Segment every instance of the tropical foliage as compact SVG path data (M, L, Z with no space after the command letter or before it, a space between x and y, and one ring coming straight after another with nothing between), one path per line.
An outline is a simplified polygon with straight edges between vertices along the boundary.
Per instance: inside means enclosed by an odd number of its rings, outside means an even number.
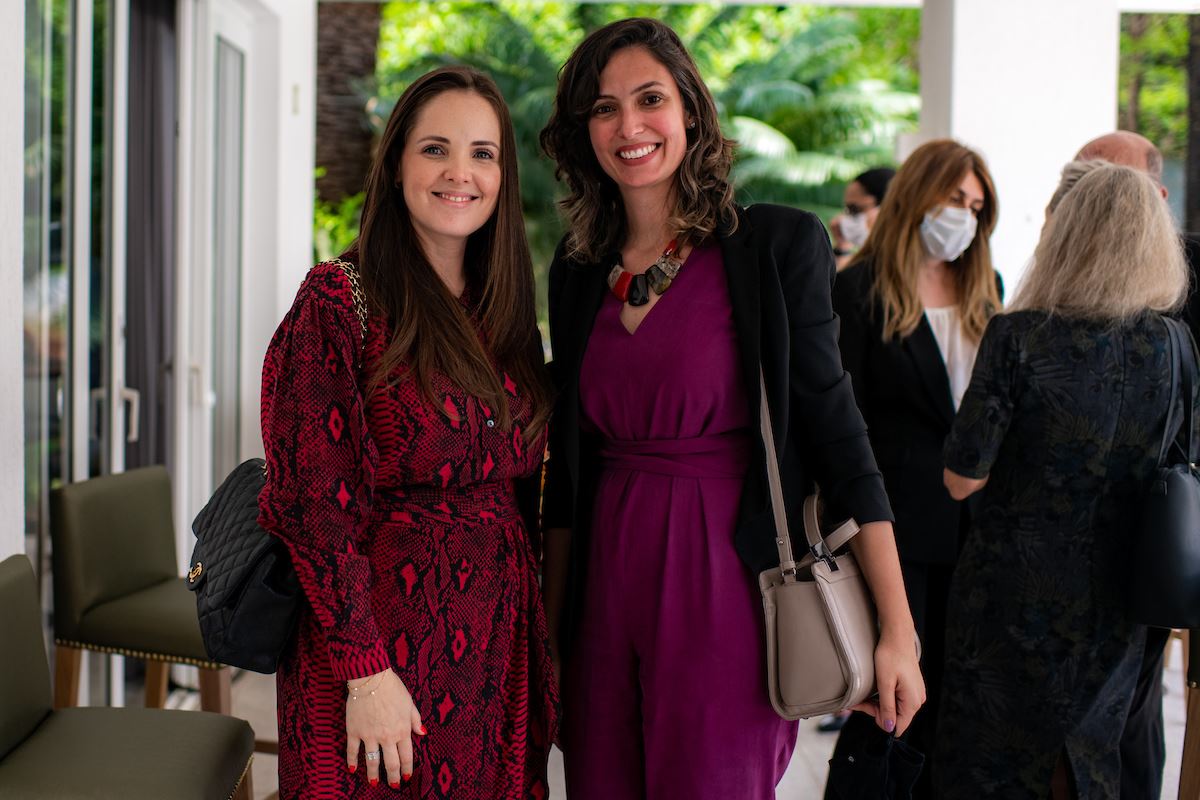
M1140 132L1157 144L1168 160L1183 160L1186 156L1188 131L1187 60L1188 55L1189 25L1187 14L1138 14L1122 14L1119 92L1119 127Z
M690 49L718 103L725 131L740 143L734 176L741 202L772 201L804 207L828 217L836 212L845 182L869 166L892 162L896 134L915 127L917 110L916 55L919 10L697 5L582 4L445 0L441 2L391 2L384 8L375 85L363 88L372 123L379 131L399 94L417 75L444 63L469 63L493 75L510 104L518 141L524 207L536 268L543 272L562 229L555 206L558 188L551 163L538 151L538 133L550 114L558 68L586 33L610 21L629 16L653 16L673 26ZM327 227L319 246L336 250L353 231L352 220L335 231L327 228L357 207L352 197L339 208L323 207L319 212Z

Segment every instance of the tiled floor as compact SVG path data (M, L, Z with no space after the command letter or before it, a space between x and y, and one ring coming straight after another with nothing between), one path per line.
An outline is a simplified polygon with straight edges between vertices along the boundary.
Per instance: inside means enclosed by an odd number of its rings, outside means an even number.
M823 789L827 761L835 737L815 731L816 721L802 721L795 756L777 791L777 800L803 800L819 797ZM1181 662L1178 644L1174 643L1175 649L1172 653L1164 680L1167 692L1164 701L1164 713L1168 754L1162 798L1176 798L1185 719ZM234 713L250 721L259 738L275 738L274 682L273 677L244 672L234 681L233 696ZM253 778L256 798L267 798L277 789L276 757L258 754L254 761ZM561 754L556 749L550 763L551 797L562 798L564 794Z

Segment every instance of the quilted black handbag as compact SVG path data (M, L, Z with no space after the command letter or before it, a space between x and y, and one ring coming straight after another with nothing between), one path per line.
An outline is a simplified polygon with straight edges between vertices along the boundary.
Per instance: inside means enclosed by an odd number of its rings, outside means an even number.
M293 633L302 602L302 592L285 544L258 526L258 496L265 484L265 461L253 458L235 467L191 524L197 539L187 581L195 596L201 631L208 656L214 661L267 674L275 672L279 656Z
M285 544L258 525L258 497L266 482L265 460L256 458L243 462L230 473L191 524L196 540L187 581L195 596L202 637L210 660L266 674L275 673L281 652L291 639L304 597ZM344 261L334 261L351 283L354 308L360 324L361 341L365 341L367 312L356 266Z
M1200 476L1197 471L1197 454L1193 423L1193 389L1196 377L1196 354L1189 330L1180 322L1164 318L1168 329L1171 360L1171 404L1159 453L1159 466L1151 480L1144 503L1139 538L1134 552L1130 596L1133 619L1144 624L1166 628L1200 628Z

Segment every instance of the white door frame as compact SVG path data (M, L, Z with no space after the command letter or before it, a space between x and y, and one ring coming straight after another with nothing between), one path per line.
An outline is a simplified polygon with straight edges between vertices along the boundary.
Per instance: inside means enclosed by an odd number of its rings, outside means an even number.
M212 318L215 139L216 48L218 36L244 52L243 164L248 163L258 99L253 96L254 44L259 23L254 5L246 0L177 0L179 55L179 105L177 243L176 351L174 355L179 390L175 394L174 463L169 465L174 479L176 550L181 571L186 569L192 546L190 523L215 488L212 484L213 387ZM245 274L250 272L247 243L251 211L247 199L251 194L253 170L243 169L241 193L243 207L242 244L243 284L241 291L244 318L246 305Z

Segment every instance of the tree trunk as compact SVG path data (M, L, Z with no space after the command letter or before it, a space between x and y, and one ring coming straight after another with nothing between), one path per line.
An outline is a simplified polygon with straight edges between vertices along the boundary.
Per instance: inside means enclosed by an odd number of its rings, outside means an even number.
M1130 57L1131 65L1128 88L1128 98L1125 115L1120 124L1121 129L1137 132L1139 128L1140 114L1140 94L1143 82L1144 66L1140 52L1134 47ZM1126 14L1127 33L1135 43L1145 35L1149 25L1149 18L1147 14Z
M319 200L334 202L362 190L372 155L372 134L368 125L362 86L374 78L381 17L381 5L373 2L320 2L318 8L317 52L316 164L326 172L316 181Z
M1185 230L1192 232L1200 232L1200 14L1192 14L1189 18L1189 39L1187 63L1188 101L1188 120L1186 154L1185 195Z

